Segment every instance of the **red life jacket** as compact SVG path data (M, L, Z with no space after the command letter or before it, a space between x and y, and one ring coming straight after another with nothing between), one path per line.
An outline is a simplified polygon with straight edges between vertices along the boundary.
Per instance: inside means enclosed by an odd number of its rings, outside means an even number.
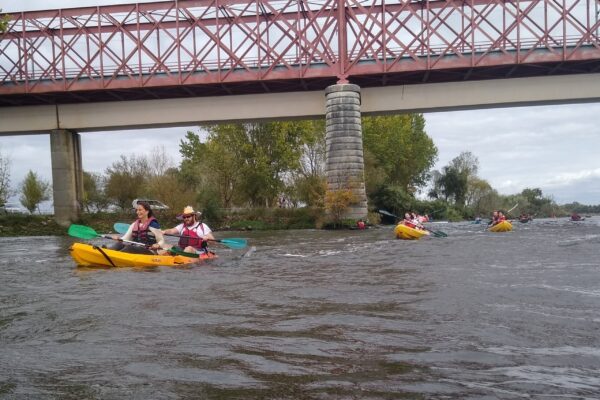
M365 229L365 222L363 221L358 221L357 224L358 229Z
M178 246L183 249L188 246L191 246L197 249L201 249L204 241L200 235L198 235L197 229L200 228L202 232L202 237L204 234L204 229L202 223L198 221L198 224L190 228L184 225L184 230L183 228L182 236L179 240Z
M132 240L136 242L151 245L156 243L156 239L153 233L149 229L150 223L156 220L153 216L147 220L144 225L138 218L134 224L132 235Z
M415 224L411 221L405 219L403 222L405 225L411 228L415 228L416 226L416 224Z

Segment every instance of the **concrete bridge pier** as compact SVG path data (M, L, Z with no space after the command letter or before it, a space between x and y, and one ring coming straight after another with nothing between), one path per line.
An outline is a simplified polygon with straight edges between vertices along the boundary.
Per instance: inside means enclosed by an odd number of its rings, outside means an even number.
M53 130L50 134L50 144L52 167L53 191L54 213L56 222L61 225L68 226L71 222L76 221L79 217L81 202L83 198L83 174L81 152L80 137L78 133L67 130Z
M366 218L368 212L364 176L364 166L361 115L360 107L361 103L360 87L353 84L338 84L327 87L326 92L326 174L328 191L347 189L351 190L355 198L355 203L350 206L344 217L350 219Z

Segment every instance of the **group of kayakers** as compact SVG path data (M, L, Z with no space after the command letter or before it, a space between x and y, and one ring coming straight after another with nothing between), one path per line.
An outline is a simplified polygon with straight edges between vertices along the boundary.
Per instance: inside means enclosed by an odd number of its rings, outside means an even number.
M137 218L130 226L126 233L121 236L115 235L114 239L121 240L110 248L130 253L149 254L167 254L172 247L166 244L163 235L170 235L179 237L178 248L184 252L196 254L207 253L207 240L215 240L209 227L200 220L202 212L197 212L190 206L186 206L178 217L182 219L182 223L170 229L161 230L160 225L153 212L148 202L138 201L136 207ZM133 242L142 244L146 246L130 245L126 242Z

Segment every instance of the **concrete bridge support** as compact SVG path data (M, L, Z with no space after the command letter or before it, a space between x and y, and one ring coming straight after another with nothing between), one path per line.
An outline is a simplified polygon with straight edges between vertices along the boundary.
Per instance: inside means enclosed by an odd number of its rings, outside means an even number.
M52 167L54 213L55 219L60 225L67 226L72 222L77 220L79 216L81 201L83 198L83 175L81 153L80 136L75 132L67 130L52 130L50 136L50 144Z
M351 205L343 218L354 219L367 218L367 200L365 188L362 131L360 106L361 102L360 86L350 84L337 84L327 87L326 92L326 174L328 191L347 189L351 190L355 198L355 203Z

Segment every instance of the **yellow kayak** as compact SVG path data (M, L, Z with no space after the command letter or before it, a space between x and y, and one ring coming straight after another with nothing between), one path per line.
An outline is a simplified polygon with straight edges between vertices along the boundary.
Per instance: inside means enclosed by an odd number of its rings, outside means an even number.
M510 221L505 220L489 228L490 233L491 232L503 232L512 231L512 225Z
M396 227L394 231L397 238L405 240L415 240L430 234L428 231L416 228L410 227L400 222Z
M216 258L217 257L214 253L202 254L197 258L191 258L179 255L152 255L127 253L82 243L74 243L69 249L71 255L75 261L79 266L121 267L138 267L161 266L180 266L187 265L208 259Z

